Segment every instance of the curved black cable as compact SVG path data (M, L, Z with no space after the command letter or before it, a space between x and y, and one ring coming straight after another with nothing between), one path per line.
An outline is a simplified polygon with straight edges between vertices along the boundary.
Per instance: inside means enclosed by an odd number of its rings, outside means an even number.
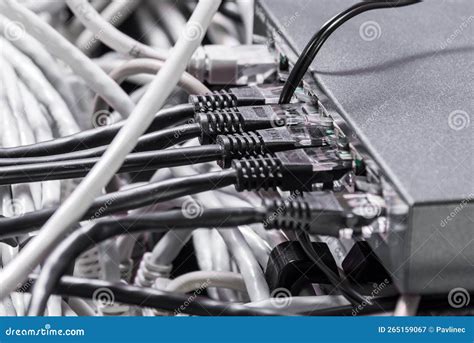
M193 301L189 302L189 295L168 292L150 288L145 288L119 283L114 283L101 280L97 280L73 277L69 276L63 276L53 291L53 293L61 296L71 296L89 299L93 299L98 289L108 289L114 296L116 302L143 307L152 308L173 312L177 310L181 313L198 316L291 316L291 314L269 309L261 309L248 307L244 305L226 302L217 301L202 297L193 298ZM25 285L34 285L37 275L31 275ZM29 290L22 287L22 291ZM185 308L181 305L188 304Z
M201 130L199 124L188 124L149 133L140 137L133 152L139 152L164 149L188 140L193 138L197 138L201 134ZM98 146L98 147L61 154L42 156L14 158L0 158L0 166L8 166L55 162L96 157L100 157L106 150L108 146Z
M176 166L215 161L223 157L223 151L221 146L217 145L208 145L204 146L191 147L145 152L133 153L128 155L118 173L134 172L138 172ZM84 177L99 160L100 156L92 158L23 165L4 167L0 167L0 185L36 182Z
M263 221L266 216L266 210L257 208L230 208L226 209L204 209L198 217L188 215L183 211L179 210L164 212L157 214L133 215L119 219L105 219L98 221L90 227L84 227L74 232L62 241L57 248L53 251L45 262L33 289L29 308L28 315L33 316L43 315L48 298L56 287L60 279L66 272L71 263L85 251L93 246L105 240L121 234L129 234L148 230L163 231L204 227L217 227L221 228L258 223Z
M367 301L363 296L359 294L356 290L352 289L345 278L341 279L338 274L337 276L329 267L327 267L316 253L312 245L309 235L305 232L301 230L297 232L297 237L303 249L306 254L311 260L326 276L333 286L339 290L351 303L352 305L357 306Z
M422 0L395 0L391 1L364 1L356 4L344 11L338 14L325 23L317 33L308 42L294 66L283 88L279 101L280 105L290 102L296 88L297 88L322 46L332 33L350 19L360 14L370 10L386 8L390 8L406 6L422 2Z
M12 158L27 157L44 156L56 154L68 153L72 151L87 149L109 144L118 132L123 127L123 121L115 124L84 131L72 135L30 145L8 148L0 148L0 158ZM191 119L194 115L194 106L190 104L183 104L167 109L162 110L157 113L152 123L146 132L147 133L163 129L169 126L173 126L184 121Z
M141 186L131 188L107 194L96 199L90 208L82 218L82 220L86 220L97 219L115 213L139 208L152 205L160 202L172 200L181 197L224 187L235 184L237 175L234 170L230 169L221 171L189 176L151 183ZM55 207L26 213L21 216L4 218L0 218L0 238L13 237L30 232L39 228L53 215L57 208Z

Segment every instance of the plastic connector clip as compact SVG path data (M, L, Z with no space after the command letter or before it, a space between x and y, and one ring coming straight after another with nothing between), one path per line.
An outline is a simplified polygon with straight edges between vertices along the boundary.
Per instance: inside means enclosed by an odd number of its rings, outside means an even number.
M202 95L192 95L189 97L189 101L194 107L196 112L205 112L241 106L248 106L274 104L278 103L279 96L283 87L282 85L268 85L266 86L261 86L237 87L226 90L217 91Z
M250 83L259 84L270 81L275 78L278 65L275 55L270 51L266 45L239 45L235 46L215 45L206 45L198 49L193 56L187 70L200 80L205 81L213 85L246 85Z
M271 129L260 130L245 133L228 135L219 135L216 140L216 144L220 145L224 153L224 158L218 162L221 167L226 168L230 167L232 160L246 157L254 155L261 155L302 148L317 147L321 147L331 145L335 145L337 141L337 137L333 134L332 123L327 122L325 123L312 123L305 125L297 125Z
M274 189L279 188L285 191L291 191L298 190L307 192L311 192L316 184L331 182L338 180L353 169L353 161L350 154L346 151L335 148L311 148L307 149L299 149L281 152L258 157L252 157L244 159L232 161L232 166L237 172L237 179L236 190L241 191L247 190Z
M265 199L265 206L270 213L275 213L264 224L269 228L274 228L292 230L304 230L312 234L324 235L340 237L341 231L347 228L361 228L372 224L379 217L385 215L385 207L383 199L372 194L360 193L335 194L332 192L312 192L306 193L300 197L291 198L286 200L282 199Z
M290 105L279 105L249 106L225 109L222 110L196 114L195 121L200 125L201 131L201 135L200 140L202 144L208 144L214 141L218 135L239 133L258 130L288 126L303 125L309 125L313 124L327 127L328 130L332 130L334 126L333 120L327 117L321 115L319 111L313 106L305 104L292 104Z

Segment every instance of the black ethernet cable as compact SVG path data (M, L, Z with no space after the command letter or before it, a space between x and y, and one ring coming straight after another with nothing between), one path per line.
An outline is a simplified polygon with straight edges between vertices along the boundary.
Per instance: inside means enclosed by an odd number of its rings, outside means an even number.
M238 191L250 191L274 189L278 188L285 191L299 191L312 192L314 184L330 182L338 180L352 169L352 161L342 152L330 150L306 149L300 149L292 151L279 152L272 155L259 156L233 161L232 168L218 172L173 179L140 186L108 194L97 198L82 220L95 219L122 211L140 208L164 201L168 201L182 196L194 194L219 188L234 185ZM286 201L282 203L277 201L267 206L288 209L277 218L279 226L291 229L294 224L291 218L298 218L299 210L293 210L302 206L318 214L319 221L324 221L325 234L338 236L340 228L356 224L361 220L353 221L350 216L352 210L345 200L343 214L348 213L348 218L341 214L338 199L329 198L324 202L311 200L311 192L303 200L297 199L292 202ZM56 208L50 208L27 213L21 216L5 218L0 217L0 238L10 238L39 229L53 214ZM326 204L323 210L314 204ZM309 224L304 227L310 230L316 229ZM315 195L320 199L324 194Z
M349 301L353 306L357 306L366 302L367 301L362 295L352 288L347 279L336 274L324 263L315 251L312 245L309 235L301 230L297 232L297 237L299 242L303 249L306 254L310 259L324 274L328 279L332 285L342 293Z
M335 136L333 131L319 124L305 123L305 124L238 134L217 136L216 144L192 147L133 153L128 155L119 171L121 173L135 171L155 170L161 168L213 161L217 161L222 167L230 167L231 160L250 156L302 148L331 146L344 143ZM85 176L99 159L97 156L92 158L0 167L0 185L55 180Z
M204 209L201 215L195 218L189 216L181 210L168 211L157 214L150 214L132 215L124 218L99 220L89 227L83 227L75 231L61 242L44 263L40 274L34 286L28 312L28 316L38 316L43 315L47 301L61 278L66 272L71 263L85 251L93 246L105 240L125 233L129 234L146 231L163 231L204 227L211 227L230 228L240 225L252 224L263 221L267 214L264 209L246 208L228 208L226 209Z
M43 156L66 153L81 149L87 149L109 144L118 132L123 127L123 121L115 124L84 131L72 135L34 144L8 148L0 148L0 158L17 158ZM155 116L153 122L148 129L147 133L152 132L187 121L192 119L195 114L194 105L190 104L183 104L159 111Z
M231 88L227 90L222 90L202 95L191 95L189 98L189 102L193 105L196 112L205 112L229 108L244 106L252 106L274 104L278 103L278 99L284 84L270 84L270 85L239 87Z
M139 140L133 152L140 152L165 149L193 138L198 138L201 134L201 130L199 124L187 124L169 128L143 135ZM25 165L43 163L47 163L72 160L76 160L88 158L99 157L106 151L107 146L98 146L98 147L61 154L45 155L47 156L7 158L0 158L0 167L5 166Z
M132 153L128 155L118 173L137 172L152 170L168 167L172 167L214 161L222 157L223 152L221 147L217 145L207 145L209 146L188 147L147 152ZM100 159L100 157L43 163L3 167L0 167L0 185L37 182L84 177Z
M279 221L276 211L281 212L281 203L273 202L261 207L243 208L203 209L198 217L191 217L181 210L175 210L153 214L132 215L121 218L102 219L94 222L89 226L85 226L75 231L61 242L48 258L43 266L40 276L35 285L30 304L29 315L42 315L48 299L62 276L73 261L93 245L124 233L135 233L149 230L154 231L164 231L205 227L214 227L225 228L257 223L264 223L267 229L276 228L281 228L294 230L307 240L306 229L313 228L312 233L321 234L328 234L323 230L319 229L319 225L310 225L326 212L330 212L330 218L340 225L340 229L344 229L349 222L355 226L366 225L366 218L355 210L350 213L339 203L339 210L334 210L333 200L323 196L333 193L318 193L314 196L320 197L319 206L309 209L301 206L305 201L290 200L290 211L283 207L283 212L286 219ZM317 259L315 262L341 292L357 305L366 300L353 290L344 282L339 282L339 278L327 272ZM289 226L287 220L292 221ZM306 242L302 241L303 248ZM318 231L314 230L315 226Z
M314 106L307 104L300 103L298 104L251 106L224 109L196 114L194 120L188 120L194 122L145 134L139 140L133 152L138 152L164 149L193 138L199 137L202 144L215 143L218 135L241 133L277 127L304 125L306 123L316 124L329 130L334 130L334 124L332 119L321 116ZM0 158L0 166L8 166L71 160L102 156L106 149L106 145L89 148L83 145L79 145L71 152L58 154L53 151L51 155L29 157L5 158ZM37 143L41 146L45 144L57 144L57 150L60 144L55 140L44 143ZM39 145L29 145L34 150ZM68 140L64 138L59 140ZM93 144L101 142L97 141Z
M94 279L90 279L67 276L63 276L59 281L53 291L54 294L66 297L78 297L92 300L99 289L107 289L114 294L115 302L167 311L173 313L177 311L181 313L197 316L289 316L293 315L281 311L270 309L261 309L249 307L240 304L218 301L203 297L195 297L192 302L189 302L189 295L177 293L167 292L152 288L147 288L121 283L116 283ZM19 288L22 292L29 291L30 286L34 285L38 277L37 275L31 275L25 284L27 286ZM189 304L184 308L182 308L184 303Z
M146 132L149 133L192 120L196 113L235 107L240 106L249 106L271 104L277 104L279 94L283 86L281 85L270 85L259 87L255 86L232 88L226 91L221 91L203 95L191 95L187 104L183 104L159 111L156 115L152 123ZM0 148L0 158L15 158L44 156L69 153L74 151L95 148L109 144L121 128L124 122L120 122L110 125L96 128L80 132L72 135L34 144L8 148Z
M98 219L105 216L119 212L149 206L160 202L172 200L180 197L216 189L232 185L236 183L236 173L233 169L207 173L172 179L159 182L155 182L107 194L97 198L93 204L83 217L82 220L87 220ZM53 207L23 214L22 216L10 217L0 217L0 238L7 237L13 237L33 231L40 228L56 211L57 207Z
M357 3L344 11L338 14L325 23L321 28L310 40L302 51L289 76L284 86L280 96L279 103L284 104L290 102L296 88L297 88L317 54L325 42L336 29L352 18L364 12L377 9L401 7L411 5L422 2L422 0L395 0L377 1L369 0Z

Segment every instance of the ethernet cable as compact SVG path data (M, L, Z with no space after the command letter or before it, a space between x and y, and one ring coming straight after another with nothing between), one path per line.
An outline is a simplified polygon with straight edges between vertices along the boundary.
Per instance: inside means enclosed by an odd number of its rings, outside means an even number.
M113 79L119 84L123 82L127 77L138 74L155 74L163 67L163 61L141 58L127 61L111 71L109 75ZM211 92L205 85L193 76L186 72L184 72L178 84L182 89L190 94L202 95ZM107 103L104 103L103 99L98 96L94 100L93 113L97 113L108 109Z
M44 46L26 32L25 32L9 42L23 54L31 59L61 96L73 114L78 118L86 115L83 110L78 104L71 83L64 79L64 68L61 68L57 62L44 47ZM5 38L5 34L12 25L16 25L4 17L5 16L0 15L0 32Z
M325 23L317 33L312 37L303 50L290 73L280 96L279 103L284 104L289 102L299 84L324 43L336 29L352 18L367 11L384 8L392 8L412 5L420 2L423 0L395 0L383 1L367 0L358 3L338 14Z
M69 297L77 297L93 299L98 289L108 289L114 294L116 302L168 311L174 313L189 299L189 295L179 294L162 291L152 288L145 288L128 285L121 283L115 283L99 280L95 280L64 276L60 280L54 293ZM285 312L271 309L261 309L238 304L212 300L202 297L197 297L181 312L186 314L198 316L277 316L292 315ZM30 284L34 284L37 277L31 274Z
M98 221L91 226L78 229L64 240L60 244L48 258L43 266L39 277L35 284L30 302L28 314L35 316L42 315L47 300L62 276L66 271L72 260L76 258L91 246L91 243L97 244L102 241L126 232L131 233L149 230L162 231L193 228L204 226L216 226L222 228L246 224L264 220L266 214L263 210L244 208L236 208L234 209L206 209L198 218L191 218L180 210L170 211L152 215L127 216L119 221L112 219Z
M8 60L23 81L34 94L37 99L45 106L57 124L60 135L70 135L79 131L79 128L74 117L61 96L45 77L39 68L34 65L31 60L14 48L7 40L0 38L2 46L2 53Z
M23 6L12 0L5 0L0 2L0 13L11 20L22 24L28 33L43 44L50 52L64 62L78 75L84 79L89 87L99 94L115 109L126 118L132 112L134 105L127 94L112 80L108 76L108 75L55 30L35 14Z
M245 283L242 277L239 273L218 271L197 271L184 274L174 279L170 280L166 285L164 290L169 292L188 293L199 289L213 287L232 289L239 291L246 292L246 288Z
M161 60L166 60L169 55L166 51L155 49L143 44L124 34L102 17L87 0L66 0L66 3L70 9L83 24L89 30L101 41L112 49L125 55L125 56L138 57L144 57L153 58Z
M128 154L122 164L116 172L117 173L140 172L162 168L219 160L224 153L220 145L207 145L197 147L181 148L142 152ZM100 161L101 157L92 157L88 158L68 160L53 162L30 164L22 164L14 166L0 167L0 185L4 185L19 184L27 182L33 182L68 179L84 177Z
M24 247L15 259L0 272L1 287L0 294L0 300L14 290L17 284L23 282L28 277L30 270L45 259L49 251L63 236L70 227L87 211L93 200L97 196L119 168L126 155L132 150L138 139L152 122L154 113L161 108L179 79L194 51L200 45L203 35L211 21L221 2L217 0L201 0L198 4L189 21L185 31L176 44L165 64L153 82L145 95L134 109L123 128L115 138L102 158L71 195L42 228L39 234ZM13 20L24 21L25 27L32 24L26 18L31 18L32 14L9 0L0 3L0 13L8 12ZM44 23L35 22L35 34L39 33L45 29ZM55 33L46 36L50 37L59 34ZM120 111L121 106L113 107ZM17 15L21 12L25 17ZM82 58L88 60L82 55L78 55ZM55 47L59 43L54 41Z
M51 140L42 142L32 145L20 146L5 148L0 148L0 158L17 158L45 156L66 153L76 150L80 147L83 148L90 148L110 144L111 140L116 136L120 129L124 126L124 122L121 122L109 125L79 132ZM145 132L149 132L153 131L177 124L183 121L190 120L194 115L194 107L189 104L185 104L162 110L156 113L152 122ZM109 114L105 112L106 120ZM102 121L99 117L98 122Z
M140 5L140 1L113 1L101 11L100 16L101 20L108 23L113 26L116 27L120 26L136 9ZM87 29L85 29L76 40L75 44L78 46L81 51L90 56L97 48L100 42L99 38L100 36L93 32ZM99 34L102 35L103 31Z
M199 147L179 148L168 150L131 153L126 157L122 166L118 171L119 173L150 170L166 167L193 164L201 162L218 161L219 166L229 168L233 160L249 156L256 156L266 154L271 154L303 148L307 149L312 148L322 148L316 152L320 154L319 163L333 151L336 155L337 144L329 144L324 129L320 131L318 126L296 126L273 129L259 130L254 132L231 135L218 135L216 144L203 145ZM28 164L17 164L0 167L0 184L9 184L20 183L25 180L36 181L54 180L84 176L99 159L95 157L77 159L67 159L63 160L61 155L58 162L53 158L38 158L47 160L47 162ZM195 126L190 126L195 137L199 132Z
M139 208L197 193L216 189L232 185L235 181L235 171L228 170L194 175L193 176L179 177L167 180L157 181L100 196L93 203L88 211L83 215L82 220L97 219L117 212ZM21 216L6 218L0 218L0 237L18 236L20 234L29 232L38 228L42 225L53 215L57 208L53 207L38 211L26 213Z
M199 137L201 130L198 124L186 124L163 130L146 134L139 139L133 152L139 152L165 149L188 140ZM89 148L84 150L79 150L67 153L43 156L16 158L0 158L0 166L28 165L32 164L47 163L62 161L66 161L97 157L101 156L108 147L104 145L93 148ZM80 144L85 145L82 142Z

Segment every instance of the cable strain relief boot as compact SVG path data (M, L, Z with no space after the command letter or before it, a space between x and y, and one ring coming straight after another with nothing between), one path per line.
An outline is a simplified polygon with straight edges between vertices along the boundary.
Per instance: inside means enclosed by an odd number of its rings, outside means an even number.
M135 284L142 287L151 287L158 278L168 278L170 275L172 269L172 265L160 265L156 264L151 261L151 253L147 251L144 255L139 267L135 280Z
M194 105L195 112L203 112L219 110L225 108L237 107L237 100L234 94L225 90L220 91L216 91L209 93L201 95L191 95L189 98L189 102Z
M353 227L358 222L352 212L342 204L340 195L332 192L318 191L293 195L287 199L278 198L274 199L268 198L264 200L264 206L269 214L264 224L267 229L303 230L311 234L315 234L335 237L339 238L341 230L348 227Z
M189 102L193 104L196 112L204 112L240 106L244 106L263 105L274 101L274 95L270 94L272 89L265 90L254 86L242 87L231 88L228 90L215 91L204 95L191 95L189 98Z
M238 112L238 108L228 108L223 110L200 113L196 113L195 120L200 126L201 129L200 144L209 144L213 143L218 135L238 133L243 131L241 127L241 118Z
M225 168L230 168L233 159L239 159L250 156L255 156L264 154L264 143L259 135L253 132L249 132L247 133L229 135L221 135L217 137L216 144L220 145L224 151L222 159L217 162L220 167Z
M265 228L268 229L276 228L286 230L300 230L309 231L312 217L310 207L306 202L301 199L284 199L279 198L275 199L264 199L264 205L271 214L264 223Z
M239 160L233 160L231 165L233 169L235 169L237 173L237 182L235 186L238 191L250 191L275 189L283 184L283 175L281 172L281 163L271 155L267 154L268 155L254 157L250 157Z

